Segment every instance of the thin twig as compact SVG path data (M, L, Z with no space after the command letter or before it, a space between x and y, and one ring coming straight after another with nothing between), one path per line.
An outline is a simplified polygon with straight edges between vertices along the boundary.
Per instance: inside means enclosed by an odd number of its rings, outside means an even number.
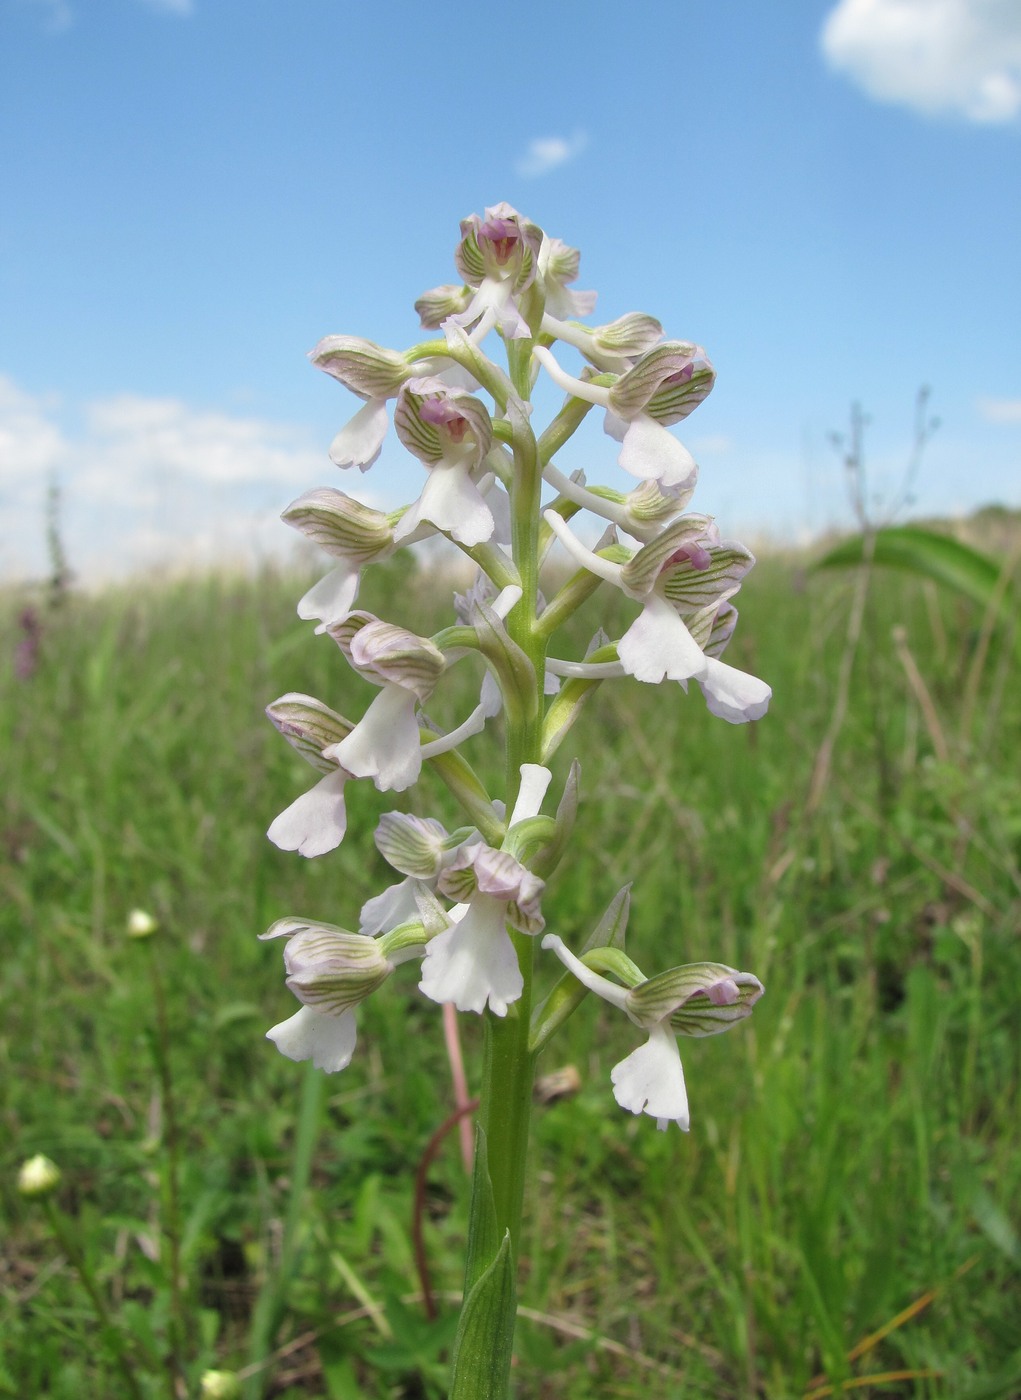
M454 1126L477 1109L479 1101L474 1098L445 1119L435 1131L426 1145L416 1171L412 1228L413 1245L417 1272L422 1286L422 1295L426 1316L431 1321L436 1319L437 1311L434 1296L432 1292L423 1232L425 1195L428 1169L439 1150L445 1137Z
M442 1008L444 1036L454 1091L456 1109L460 1112L465 1109L470 1100L460 1038L459 1023L456 1006L451 1002L445 1002ZM459 1132L462 1160L466 1173L471 1173L473 1161L473 1131L470 1115L465 1111L459 1122Z

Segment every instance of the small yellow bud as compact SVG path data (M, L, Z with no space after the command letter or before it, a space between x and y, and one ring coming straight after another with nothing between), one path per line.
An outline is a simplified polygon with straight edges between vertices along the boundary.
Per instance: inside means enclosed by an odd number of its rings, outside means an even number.
M158 924L155 918L145 910L136 908L130 912L127 921L127 932L129 937L139 939L152 935L158 929Z
M241 1394L241 1385L238 1377L234 1372L218 1370L207 1370L201 1378L201 1394L202 1400L236 1400Z
M25 1197L31 1199L39 1199L51 1194L59 1184L61 1177L59 1169L49 1158L42 1154L38 1154L24 1163L19 1171L18 1182L18 1191Z

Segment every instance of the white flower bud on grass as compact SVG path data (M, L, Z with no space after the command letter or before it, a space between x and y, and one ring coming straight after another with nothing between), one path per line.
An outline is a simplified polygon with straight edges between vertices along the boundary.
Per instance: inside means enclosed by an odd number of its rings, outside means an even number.
M137 907L129 913L127 921L127 935L134 939L143 939L155 933L158 927L158 922L151 914Z
M17 1188L20 1194L27 1199L41 1199L53 1193L59 1185L61 1180L60 1170L51 1159L41 1153L23 1163L18 1174Z
M223 1370L207 1370L201 1377L201 1400L238 1400L242 1394L242 1388L240 1380L236 1373Z

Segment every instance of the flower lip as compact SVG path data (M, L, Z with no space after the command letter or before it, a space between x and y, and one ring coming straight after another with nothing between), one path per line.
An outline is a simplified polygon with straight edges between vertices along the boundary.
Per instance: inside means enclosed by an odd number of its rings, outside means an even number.
M450 402L437 397L428 397L422 401L418 409L419 418L424 422L443 427L454 442L459 443L463 440L470 426L466 417Z
M476 236L487 240L492 246L495 257L501 265L506 263L512 255L515 247L520 241L520 232L515 219L500 217L490 217L479 225Z
M698 543L694 542L681 547L668 557L659 572L683 563L688 563L695 571L703 571L710 567L712 561L712 557L708 550Z

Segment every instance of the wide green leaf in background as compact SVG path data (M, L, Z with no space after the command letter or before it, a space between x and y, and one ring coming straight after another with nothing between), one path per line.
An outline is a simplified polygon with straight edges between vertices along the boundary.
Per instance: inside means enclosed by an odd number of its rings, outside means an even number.
M872 561L876 565L900 568L950 587L985 608L994 606L998 620L1006 621L1012 610L1011 597L1001 581L1005 565L951 537L913 526L883 528L875 533ZM816 563L817 569L859 565L866 560L866 536L858 535L843 541Z

